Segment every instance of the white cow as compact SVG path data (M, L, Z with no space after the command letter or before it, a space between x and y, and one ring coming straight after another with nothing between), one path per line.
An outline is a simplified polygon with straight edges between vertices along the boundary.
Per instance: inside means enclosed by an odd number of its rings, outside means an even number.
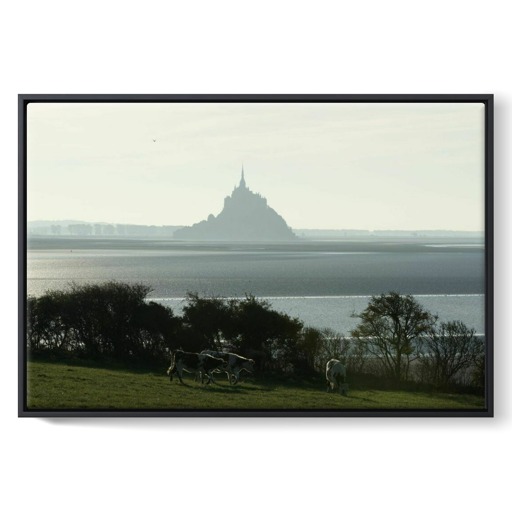
M338 359L332 359L327 362L326 367L327 391L337 391L342 394L346 395L347 388L346 379L346 368Z
M228 377L228 381L233 385L239 383L240 372L245 371L250 373L254 372L255 361L238 355L234 353L209 350L203 350L200 354L207 354L213 357L223 359L225 363L225 367L215 370L218 371L222 371L226 373Z

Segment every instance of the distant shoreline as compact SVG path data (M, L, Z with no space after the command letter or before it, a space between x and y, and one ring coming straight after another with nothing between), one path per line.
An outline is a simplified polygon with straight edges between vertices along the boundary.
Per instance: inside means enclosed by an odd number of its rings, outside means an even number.
M28 221L27 226L28 237L46 236L51 237L99 237L108 239L113 238L163 238L171 240L181 240L174 237L174 232L187 226L177 225L148 225L108 223L102 222L98 223L66 220L60 221ZM485 235L484 231L436 230L371 230L349 229L328 229L292 228L293 233L297 236L299 241L304 240L338 240L394 238L413 239L438 238L465 238L484 239Z
M430 252L480 252L484 250L484 240L479 238L445 237L406 238L400 237L376 237L345 239L301 239L286 241L209 241L177 240L164 237L129 237L29 236L27 246L28 251L39 250L139 250L162 251L206 251L240 253L245 251L258 252L290 252L335 253Z

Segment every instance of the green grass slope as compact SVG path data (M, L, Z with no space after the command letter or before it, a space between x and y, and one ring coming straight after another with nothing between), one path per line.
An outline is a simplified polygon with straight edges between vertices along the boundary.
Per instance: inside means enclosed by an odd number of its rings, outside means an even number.
M295 384L279 381L250 380L231 387L224 376L219 376L217 384L203 385L194 381L193 376L187 376L184 386L176 379L171 383L165 374L145 373L86 367L55 363L29 362L27 369L27 405L30 410L103 410L114 409L121 410L142 409L161 410L260 409L283 410L306 409L341 410L364 409L484 409L484 399L473 395L435 394L402 391L352 390L345 396L325 392L324 384Z

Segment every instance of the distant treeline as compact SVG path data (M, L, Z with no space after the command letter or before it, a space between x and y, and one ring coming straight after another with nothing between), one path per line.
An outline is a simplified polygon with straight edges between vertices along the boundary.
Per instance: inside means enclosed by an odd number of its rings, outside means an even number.
M299 236L305 238L329 238L333 239L356 238L365 238L370 237L374 238L387 237L399 238L401 237L408 238L412 237L425 238L443 238L464 237L479 238L484 239L484 232L478 231L433 230L367 230L345 229L293 229L294 233Z
M40 236L117 237L129 236L134 237L148 237L152 236L173 237L174 232L184 227L172 225L144 225L138 224L94 223L78 221L30 221L28 225L28 236ZM338 239L396 237L401 238L424 238L435 237L445 238L462 237L479 239L483 241L484 233L472 231L430 230L367 230L343 229L295 229L291 230L301 239Z
M29 357L48 355L58 358L76 357L104 363L117 362L141 368L165 367L169 360L169 352L178 348L196 353L204 349L229 350L256 360L258 373L278 373L304 378L315 377L324 372L326 361L334 357L345 363L351 382L371 382L376 386L408 387L419 384L438 389L453 389L461 385L482 391L484 384L484 347L473 331L460 322L440 323L411 297L392 292L371 298L367 308L357 316L360 325L346 337L329 329L318 329L304 325L299 319L273 310L268 302L249 295L242 299L228 299L217 297L201 297L193 292L189 294L181 316L175 315L171 309L147 299L151 289L147 285L109 282L103 284L71 285L64 291L50 291L40 297L29 297L27 304L27 336Z
M124 224L92 223L58 223L54 224L44 223L28 223L28 234L31 236L77 236L81 237L96 236L104 237L119 236L140 236L144 237L155 236L165 236L172 237L174 233L181 226L166 226L146 225Z

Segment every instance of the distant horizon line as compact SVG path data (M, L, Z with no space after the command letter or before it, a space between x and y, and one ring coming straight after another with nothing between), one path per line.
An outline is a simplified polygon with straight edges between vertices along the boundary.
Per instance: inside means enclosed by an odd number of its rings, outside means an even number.
M294 231L344 231L348 232L352 231L357 232L411 232L450 232L475 233L484 234L486 230L475 230L448 228L423 228L419 229L409 228L331 228L325 227L305 228L298 228L290 227ZM110 225L114 226L119 225L145 227L172 227L179 228L189 226L185 224L153 224L141 223L119 222L95 221L89 221L70 219L58 219L52 220L38 219L36 220L27 220L27 225L34 224L39 224L41 228L43 225L62 224L72 225L73 224L100 225Z

